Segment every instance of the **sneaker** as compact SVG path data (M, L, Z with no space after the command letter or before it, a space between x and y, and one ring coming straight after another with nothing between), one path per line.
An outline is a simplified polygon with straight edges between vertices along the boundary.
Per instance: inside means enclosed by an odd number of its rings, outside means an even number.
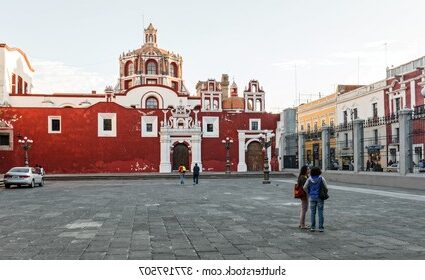
M313 228L310 228L311 233L312 232L315 232L315 228L311 227Z
M319 228L319 232L324 232L324 228Z

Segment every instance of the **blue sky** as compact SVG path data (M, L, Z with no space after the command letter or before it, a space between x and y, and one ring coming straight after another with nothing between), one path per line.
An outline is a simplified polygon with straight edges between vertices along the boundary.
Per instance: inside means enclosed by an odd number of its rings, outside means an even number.
M166 1L134 1L130 0L112 1L50 0L22 1L5 1L1 4L0 31L0 41L25 50L36 69L34 92L88 92L94 89L102 92L106 85L115 85L118 75L118 58L120 53L140 47L143 39L143 14L146 27L151 21L158 30L158 42L160 47L181 54L184 59L183 73L186 85L193 95L196 81L211 78L220 79L222 73L226 73L237 82L241 92L250 79L258 79L267 93L266 104L269 111L295 105L295 81L302 100L314 98L320 91L322 95L333 93L336 84L363 84L375 82L385 77L385 66L398 65L425 55L424 19L425 2L412 0L396 1L277 1L273 0L253 1Z

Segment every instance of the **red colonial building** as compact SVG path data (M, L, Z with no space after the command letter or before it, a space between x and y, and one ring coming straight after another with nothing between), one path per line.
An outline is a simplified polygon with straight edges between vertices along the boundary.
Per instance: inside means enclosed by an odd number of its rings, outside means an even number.
M417 165L420 160L424 159L425 129L425 79L425 56L418 59L391 69L387 69L387 87L385 91L385 111L386 115L396 119L398 118L398 113L401 109L408 108L413 109L413 129L411 133L413 146L412 148L413 162ZM399 162L399 148L400 130L399 123L396 121L387 123L387 139L389 151L389 159L393 162Z
M4 64L0 77L1 90L0 99L0 173L7 171L10 167L24 165L24 152L18 141L24 137L31 138L34 142L29 153L30 165L41 164L48 173L153 172L171 173L180 163L191 169L196 162L203 171L224 171L226 154L222 140L228 137L234 141L230 149L231 170L241 172L262 170L264 153L268 154L269 161L274 162L274 134L280 115L265 112L265 92L257 80L249 81L241 97L235 82L230 85L228 75L223 74L220 81L212 79L198 82L195 95L191 95L185 87L183 77L183 60L181 56L159 48L157 44L157 31L151 23L145 31L144 43L137 49L121 55L119 61L120 75L116 87L107 86L104 93L84 93L74 94L57 93L49 94L31 93L32 76L19 73L29 71L15 66L18 61L30 63L22 51L13 54L13 59ZM22 94L13 91L11 79L17 75L27 77L27 82L31 87ZM272 140L272 145L264 151L263 146L265 137ZM4 49L5 57L12 56L8 54Z

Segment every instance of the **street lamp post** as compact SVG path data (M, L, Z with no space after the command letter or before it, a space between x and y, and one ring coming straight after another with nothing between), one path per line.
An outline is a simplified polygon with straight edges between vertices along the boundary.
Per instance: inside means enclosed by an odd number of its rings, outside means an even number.
M233 142L233 140L228 137L225 138L227 139L222 140L222 142L225 146L226 152L226 169L225 173L228 174L232 173L231 172L230 167L230 149L231 145Z
M263 184L269 184L271 183L269 177L270 174L269 161L267 153L267 148L271 146L271 140L272 139L268 140L268 136L267 131L264 135L263 133L259 135L260 138L262 143L264 154L264 165L263 172L264 176L263 180ZM270 133L270 138L274 136L273 132L271 135Z
M24 162L25 166L29 166L28 150L29 151L31 149L33 142L34 141L25 136L23 139L19 139L18 142L22 147L24 151L25 155Z

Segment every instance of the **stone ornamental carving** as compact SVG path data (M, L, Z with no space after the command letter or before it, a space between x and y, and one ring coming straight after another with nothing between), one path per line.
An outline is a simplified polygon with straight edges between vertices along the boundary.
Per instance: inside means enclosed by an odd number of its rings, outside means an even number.
M182 100L180 100L179 105L175 108L171 110L171 116L167 121L167 116L168 110L163 110L165 122L161 120L161 127L165 128L178 129L193 129L200 128L200 121L198 121L197 115L199 111L195 110L191 110L189 106L182 105ZM195 115L195 121L191 116L192 111Z

